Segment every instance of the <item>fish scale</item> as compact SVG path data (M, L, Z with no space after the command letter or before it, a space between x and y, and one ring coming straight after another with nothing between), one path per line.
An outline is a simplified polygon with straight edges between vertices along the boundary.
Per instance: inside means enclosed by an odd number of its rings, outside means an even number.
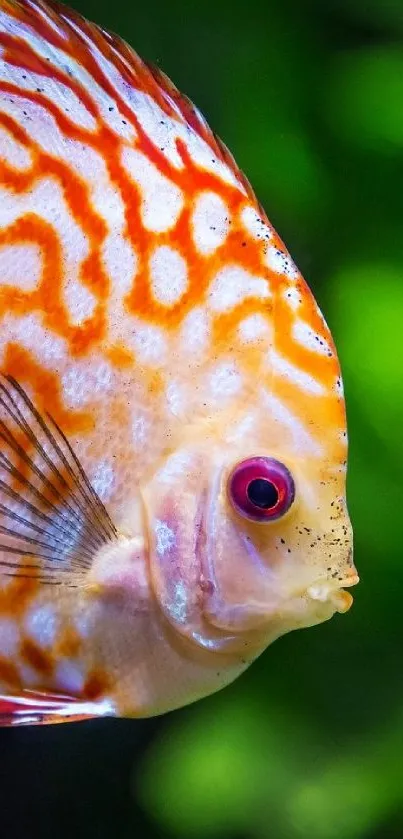
M0 578L0 681L13 699L4 706L4 720L37 721L48 719L50 706L57 718L109 713L152 714L191 700L230 681L273 638L295 625L295 619L261 634L259 621L240 636L209 620L209 607L199 616L203 588L197 562L188 569L183 555L206 563L199 532L210 521L204 506L210 493L206 464L215 475L219 450L247 455L269 451L299 462L307 458L314 489L300 476L312 511L318 485L326 486L326 520L335 522L347 546L351 542L344 497L346 451L345 414L338 361L331 335L312 295L227 148L213 134L200 113L159 70L144 63L127 44L62 5L31 0L0 0L0 356L6 392L12 395L15 381L32 402L23 404L25 420L37 428L32 440L4 405L1 418L8 428L13 424L29 461L11 444L15 486L22 495L31 491L23 479L35 464L43 469L35 486L51 481L52 506L41 499L40 516L61 517L87 481L79 542L95 561L78 571L49 558L57 530L45 528L40 550L29 561L10 543L2 565L11 575ZM100 516L112 522L117 544L103 546L98 554L89 542L90 490ZM345 586L357 580L351 561L338 560L334 570L331 550L326 565ZM74 475L50 446L58 471L51 471L43 455L49 445L48 429L55 433ZM1 640L1 620L12 621L19 640L11 656ZM292 524L296 555L311 544L301 520ZM215 540L235 538L232 512L215 529ZM273 551L285 556L284 539L272 529ZM259 529L241 535L267 551ZM200 645L193 658L179 648L190 639ZM162 564L147 561L154 549ZM306 560L298 591L305 588ZM168 676L159 686L159 668ZM70 537L65 557L75 549Z

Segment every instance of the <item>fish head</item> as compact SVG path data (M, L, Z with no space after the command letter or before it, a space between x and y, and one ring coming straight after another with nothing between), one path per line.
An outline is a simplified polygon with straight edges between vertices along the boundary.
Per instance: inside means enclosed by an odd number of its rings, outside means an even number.
M228 325L201 377L188 379L189 393L200 393L192 404L189 423L183 422L171 441L167 456L144 489L150 540L150 568L156 598L169 621L182 634L204 646L244 649L246 636L255 639L249 648L261 649L278 636L293 629L319 623L351 607L352 596L343 589L359 581L352 560L352 530L347 508L345 486L347 446L346 422L339 364L330 333L306 284L299 278L290 297L289 284L280 289L274 301L266 302L246 316L239 314L229 330Z

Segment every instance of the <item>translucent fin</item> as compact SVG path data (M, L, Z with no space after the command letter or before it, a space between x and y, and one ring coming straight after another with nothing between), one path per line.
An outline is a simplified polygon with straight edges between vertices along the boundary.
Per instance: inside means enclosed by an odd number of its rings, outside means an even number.
M94 556L103 545L115 539L117 532L105 508L91 484L80 462L62 431L48 413L45 418L38 412L26 393L16 380L9 376L0 376L0 571L5 575L33 577L44 583L56 585L77 585L79 579L91 566Z
M80 701L62 695L25 691L20 695L10 696L0 695L0 727L8 727L18 725L46 724L78 721L103 716L116 716L113 704L106 700L91 702Z

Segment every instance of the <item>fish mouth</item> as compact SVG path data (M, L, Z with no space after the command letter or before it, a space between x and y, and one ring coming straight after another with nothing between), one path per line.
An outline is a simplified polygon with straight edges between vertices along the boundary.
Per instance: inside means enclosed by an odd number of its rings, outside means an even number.
M306 591L307 596L313 601L326 603L334 607L334 610L339 613L344 613L349 610L353 602L353 598L351 594L344 590L355 585L359 582L359 578L356 572L352 570L351 574L340 580L334 581L320 580L308 587Z

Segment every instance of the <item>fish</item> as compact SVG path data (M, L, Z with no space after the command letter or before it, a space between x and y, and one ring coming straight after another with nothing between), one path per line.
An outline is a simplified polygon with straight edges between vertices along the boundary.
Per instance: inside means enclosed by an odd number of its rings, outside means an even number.
M139 718L167 713L231 684L274 640L290 631L318 624L349 609L353 598L346 589L359 582L352 553L352 529L346 502L347 434L342 378L334 342L316 300L231 154L187 97L181 94L161 70L143 61L127 43L61 4L39 0L0 0L0 725L15 725L73 721L103 716Z

